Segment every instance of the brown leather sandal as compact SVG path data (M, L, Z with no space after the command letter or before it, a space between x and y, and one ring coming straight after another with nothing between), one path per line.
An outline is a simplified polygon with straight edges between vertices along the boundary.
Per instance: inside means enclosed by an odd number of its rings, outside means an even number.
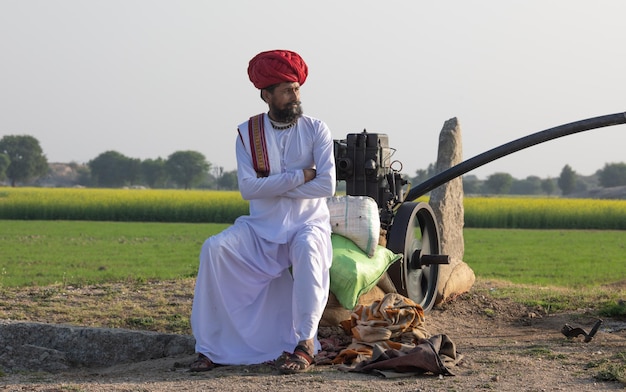
M282 374L290 374L301 373L309 371L314 365L314 356L310 353L306 347L302 345L298 345L292 354L289 354L284 363L278 368Z
M209 371L215 368L217 365L204 355L200 353L197 358L190 366L189 372L200 372Z

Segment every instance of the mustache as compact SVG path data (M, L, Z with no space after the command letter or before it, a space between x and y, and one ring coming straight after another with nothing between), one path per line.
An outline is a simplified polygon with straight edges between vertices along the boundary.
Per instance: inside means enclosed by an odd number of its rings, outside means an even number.
M276 120L288 123L297 120L303 113L302 107L299 101L295 101L285 105L282 109L274 108L273 112L276 117Z

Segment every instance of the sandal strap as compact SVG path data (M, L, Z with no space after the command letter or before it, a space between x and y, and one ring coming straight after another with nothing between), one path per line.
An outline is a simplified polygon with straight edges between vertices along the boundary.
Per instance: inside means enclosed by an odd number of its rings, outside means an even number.
M313 363L314 361L314 357L304 345L297 345L295 349L294 350L293 355L296 355L307 361L309 365Z
M191 364L190 369L193 371L204 371L211 370L217 366L217 364L216 364L205 355L201 353L199 353L199 354L195 361Z

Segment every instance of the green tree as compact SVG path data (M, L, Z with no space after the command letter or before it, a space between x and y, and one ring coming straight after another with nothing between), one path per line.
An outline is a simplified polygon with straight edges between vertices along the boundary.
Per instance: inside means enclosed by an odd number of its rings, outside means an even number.
M435 166L432 162L428 167L427 169L420 169L416 170L415 175L412 179L411 177L411 183L414 185L420 184L436 174L435 170Z
M138 173L138 161L131 159L116 151L106 151L87 163L91 172L92 182L94 185L104 187L119 187L131 184L137 179Z
M165 165L166 161L160 157L156 159L147 159L141 162L141 166L142 176L147 186L151 188L163 188L166 186L168 177L167 171Z
M234 190L238 190L238 185L237 170L227 172L223 172L217 180L217 184L219 189Z
M142 177L142 173L141 160L137 158L129 158L123 162L123 169L125 173L125 182L129 185L136 185L140 182Z
M622 162L620 163L616 163L606 164L602 169L598 171L598 179L601 186L606 188L619 186L626 185L626 163Z
M10 159L8 155L4 153L0 153L0 180L2 180L7 177L6 176L6 171L10 163Z
M469 194L478 194L481 192L481 188L482 182L474 175L463 175L462 178L463 187L464 193Z
M88 165L79 164L75 162L71 162L70 165L77 173L77 184L85 186L90 185L93 183L90 169Z
M190 189L201 181L208 173L211 167L202 153L194 151L177 151L169 156L166 162L166 168L171 180L185 189Z
M535 195L541 193L541 179L536 176L529 176L525 179L521 180L513 180L512 185L510 191L511 194L526 195Z
M563 195L567 195L572 193L576 188L576 173L569 165L565 165L562 170L557 183Z
M484 188L485 188L492 193L497 194L508 194L512 186L513 178L509 173L495 173L489 176L484 183Z
M48 173L48 163L37 139L31 136L25 135L8 135L0 139L0 153L7 155L10 161L8 166L5 171L5 175L9 179L11 186L15 187L18 182L23 182L41 177Z
M541 181L541 187L542 191L548 195L552 195L556 190L556 185L553 179L551 178L546 178Z

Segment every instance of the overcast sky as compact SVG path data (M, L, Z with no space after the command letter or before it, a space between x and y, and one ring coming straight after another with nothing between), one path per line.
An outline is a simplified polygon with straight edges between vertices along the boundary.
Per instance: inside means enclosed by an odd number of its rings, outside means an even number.
M0 135L31 135L38 139L49 161L84 163L111 149L133 158L166 158L179 149L203 152L210 164L234 171L236 125L267 109L246 75L248 61L259 51L281 48L298 51L309 65L309 77L301 90L304 112L327 122L336 140L364 130L387 134L405 173L412 174L436 160L439 133L445 121L456 116L462 128L464 160L529 134L574 121L626 111L626 2L620 0L436 1L325 0L305 1L257 0L240 1L88 0L0 0ZM618 125L556 139L500 159L469 173L483 178L496 172L507 172L519 179L532 175L557 177L566 163L581 175L590 175L608 163L626 162L626 125Z

